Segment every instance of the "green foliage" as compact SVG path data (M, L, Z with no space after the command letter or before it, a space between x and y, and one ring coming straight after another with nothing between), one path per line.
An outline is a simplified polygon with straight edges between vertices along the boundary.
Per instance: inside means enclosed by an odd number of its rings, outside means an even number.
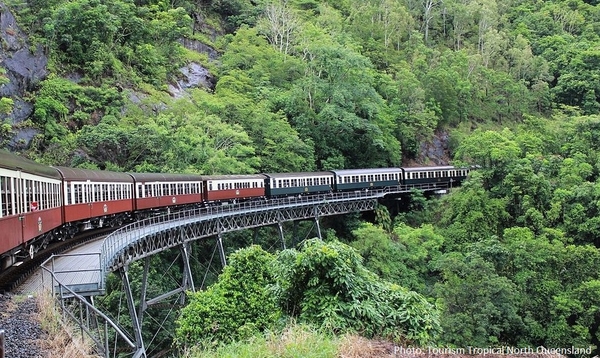
M205 291L189 294L190 302L182 311L177 323L176 337L178 346L192 346L198 344L209 347L218 342L229 342L250 337L257 333L272 329L282 315L276 300L267 287L274 282L273 262L275 258L257 246L252 246L232 254L217 283L211 286Z
M260 162L255 156L250 138L239 125L227 124L219 117L199 110L197 106L187 100L171 102L171 109L143 118L134 114L121 120L111 116L105 116L98 125L85 125L78 134L77 142L90 158L102 167L111 162L124 170L144 172L191 172L207 174L235 174L255 172Z
M361 258L355 250L337 241L326 243L317 239L306 241L300 251L287 250L279 254L277 284L276 291L286 312L304 322L310 323L335 332L358 332L368 337L386 337L393 340L423 344L432 342L438 329L438 318L436 310L421 296L400 286L381 281L363 266Z
M14 102L12 98L11 98L4 97L0 98L0 114L8 114L12 111L14 106Z
M441 215L440 225L445 228L444 232L447 247L451 250L455 250L465 243L474 242L494 235L499 236L502 230L503 224L508 220L508 214L506 211L506 199L502 198L491 198L489 193L483 186L482 174L478 170L472 177L472 179L466 183L449 198L446 204L440 207Z
M89 87L81 86L65 79L52 76L42 82L34 107L34 119L44 130L46 138L50 141L64 139L69 130L75 132L91 122L90 118L97 118L103 114L117 112L119 107L123 104L121 94L113 88L105 87Z
M292 1L86 0L8 1L20 24L30 31L31 48L40 43L48 56L50 76L28 88L28 98L34 105L33 126L42 133L32 141L32 156L45 163L135 171L225 173L277 172L400 165L414 159L422 164L422 145L455 126L473 134L453 134L449 153L457 162L482 166L465 184L437 205L413 192L408 211L393 220L382 208L375 213L380 226L361 224L356 214L330 224L364 256L364 266L386 279L436 298L442 307L443 344L560 346L598 344L597 290L600 269L595 247L600 247L600 161L598 15L598 1L448 1L427 3L388 1ZM356 253L340 245L309 242L302 252L283 252L278 259L283 271L276 277L288 314L336 330L428 342L436 328L434 311L421 298L369 275ZM174 99L164 90L175 82L185 61L197 61L208 67L216 82L215 88L180 92L182 99ZM220 53L217 62L181 49L184 38L206 41ZM224 292L214 288L206 300L219 313ZM0 135L5 144L17 130L5 120ZM8 115L15 106L8 97L0 99L0 112ZM251 323L234 328L238 338L254 331ZM0 68L0 85L6 85L12 77ZM416 299L415 313L399 306ZM269 4L286 15L265 11ZM395 321L381 312L399 316Z
M443 310L443 317L441 321L443 329L442 340L447 343L459 346L464 345L479 347L485 347L505 344L511 342L513 335L521 329L523 325L522 320L518 313L520 295L516 291L516 285L506 278L496 274L493 265L474 253L464 255L457 253L450 253L438 258L433 267L441 273L442 279L436 286L437 296L440 297Z
M138 78L157 85L167 80L166 74L174 69L174 65L179 64L181 56L178 40L189 33L191 19L183 8L162 8L158 6L138 7L133 1L105 0L80 0L72 2L60 2L51 8L51 15L44 19L43 33L47 43L53 50L54 60L69 69L84 72L89 80L102 83L106 77L132 82ZM133 70L134 74L128 73L127 69Z
M340 339L323 334L309 326L295 324L288 327L281 332L270 332L264 335L254 337L250 340L234 342L226 345L222 345L213 350L205 349L198 347L192 348L190 353L184 356L192 358L252 358L256 357L273 358L333 358L338 356L339 346L343 343Z

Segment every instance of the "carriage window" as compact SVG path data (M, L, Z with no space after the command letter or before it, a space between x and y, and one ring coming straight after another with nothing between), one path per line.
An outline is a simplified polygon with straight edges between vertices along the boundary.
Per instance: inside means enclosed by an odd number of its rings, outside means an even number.
M82 189L82 185L80 184L73 184L74 196L74 202L75 204L82 203L83 199Z
M66 195L66 197L65 201L67 205L73 203L72 200L72 194L71 196L72 189L70 185L71 184L65 183Z
M49 206L48 198L47 193L46 186L49 183L36 181L35 183L34 181L35 199L36 203L37 201L38 206L38 210L43 210L48 208Z
M60 193L60 185L56 184L48 184L47 191L48 189L48 197L50 201L50 206L52 207L56 207L60 205L59 203Z
M56 197L57 189L56 184L45 183L44 189L46 194L46 200L47 204L46 208L52 208L56 206Z
M11 193L10 186L10 178L6 177L0 177L0 199L1 207L0 216L6 216L11 214L11 207L10 202L11 204L10 191Z
M54 184L48 183L44 183L44 185L42 189L45 193L46 201L46 205L45 207L46 209L55 207L55 195L56 191L52 189L56 189Z
M28 207L30 202L33 201L31 182L31 180L25 180L21 179L22 185L23 185L24 197L25 202L22 202L21 205L19 212L22 213L29 211L29 207Z
M38 206L37 205L36 210L40 209L39 205L41 205L40 188L40 182L38 181L30 180L31 190L31 200L27 202L28 207L28 211L32 210L31 204L32 202L36 202Z

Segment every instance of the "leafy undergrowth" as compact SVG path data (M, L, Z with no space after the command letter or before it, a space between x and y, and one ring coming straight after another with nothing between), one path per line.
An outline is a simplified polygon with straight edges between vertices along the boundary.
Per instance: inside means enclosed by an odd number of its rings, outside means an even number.
M198 348L190 350L184 357L189 358L253 358L257 357L266 358L348 358L391 357L393 353L393 344L369 340L355 335L346 335L342 337L335 337L324 334L315 329L302 325L294 325L287 328L282 332L268 334L261 337L255 337L246 341L238 341L212 349L202 349Z

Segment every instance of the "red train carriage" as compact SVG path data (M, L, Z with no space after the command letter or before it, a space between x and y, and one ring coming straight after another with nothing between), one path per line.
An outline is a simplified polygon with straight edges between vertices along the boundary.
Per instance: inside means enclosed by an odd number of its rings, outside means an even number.
M64 214L64 221L69 224L67 228L69 235L73 235L79 230L110 225L118 225L128 220L133 209L133 179L129 174L106 171L101 171L63 167L55 167L61 174L63 178Z
M210 202L223 200L224 201L245 200L253 198L265 197L265 175L256 174L254 175L231 175L209 176L203 176L204 194L203 198L205 202Z
M58 172L51 168L0 150L0 268L4 268L13 264L15 260L15 255L28 244L32 254L36 250L35 241L37 246L44 246L49 242L55 230L62 225L62 203L60 190L61 178Z
M444 183L458 183L467 178L470 168L462 168L451 166L436 166L432 167L417 167L403 168L402 170L404 174L404 184L408 185L421 184L426 184L430 185Z
M198 203L202 201L202 180L201 176L192 174L169 174L147 173L129 173L135 182L135 209L139 211L144 210L166 208L166 207Z

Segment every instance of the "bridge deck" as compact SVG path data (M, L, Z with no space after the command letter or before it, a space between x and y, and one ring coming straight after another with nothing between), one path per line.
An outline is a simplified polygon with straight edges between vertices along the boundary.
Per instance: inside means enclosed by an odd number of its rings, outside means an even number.
M21 287L20 291L24 293L34 293L38 292L42 289L51 289L54 284L54 291L59 286L53 281L50 274L47 270L54 273L56 280L78 293L84 295L97 295L102 293L99 289L101 280L100 259L100 255L103 239L99 239L79 246L71 250L64 254L54 256L43 265L46 270L42 269L37 272Z

